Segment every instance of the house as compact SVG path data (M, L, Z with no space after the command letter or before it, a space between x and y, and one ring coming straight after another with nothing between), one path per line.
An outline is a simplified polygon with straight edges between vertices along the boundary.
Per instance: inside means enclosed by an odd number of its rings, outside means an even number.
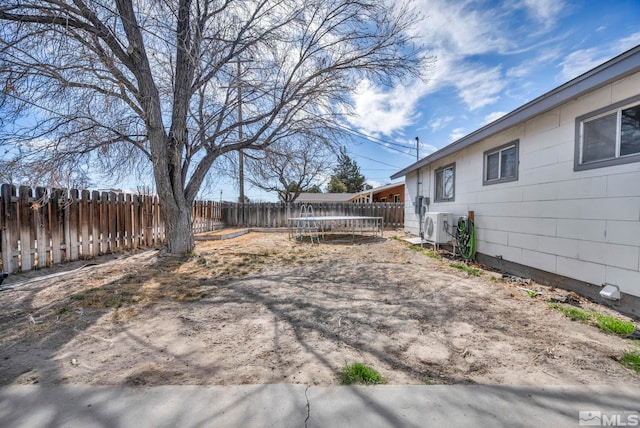
M366 203L378 202L399 203L403 203L405 194L405 186L404 182L399 183L389 184L357 193L351 200L351 202Z
M304 192L299 195L295 202L306 203L322 203L329 202L333 203L340 202L366 203L381 202L390 202L403 203L405 194L404 182L400 183L396 183L378 187L356 193L310 193Z
M424 212L447 212L453 214L453 222L470 211L474 212L477 242L477 260L520 276L530 277L542 283L557 285L601 301L601 285L606 283L618 287L622 297L614 304L624 311L640 316L640 45L541 96L394 174L391 179L405 177L405 230L418 236L426 215L414 206L418 196L424 197Z

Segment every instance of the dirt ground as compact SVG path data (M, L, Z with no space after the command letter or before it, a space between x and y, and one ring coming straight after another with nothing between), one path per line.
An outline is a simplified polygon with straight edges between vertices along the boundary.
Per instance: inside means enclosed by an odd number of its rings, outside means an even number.
M251 233L231 240L198 242L192 258L175 258L156 250L95 260L60 267L71 271L0 292L0 384L52 384L145 385L190 384L209 385L281 383L337 385L337 373L344 365L360 361L375 368L392 384L437 384L470 383L520 385L571 384L640 384L640 376L615 361L625 351L640 349L636 343L571 320L547 305L546 298L567 293L533 283L525 285L502 281L499 274L484 270L478 278L451 267L449 260L429 258L386 233L384 238L364 237L338 242L330 239L318 245L288 239L287 233ZM3 285L18 284L55 271L47 270L11 276ZM606 308L582 300L581 307L619 315ZM523 288L542 292L533 298Z

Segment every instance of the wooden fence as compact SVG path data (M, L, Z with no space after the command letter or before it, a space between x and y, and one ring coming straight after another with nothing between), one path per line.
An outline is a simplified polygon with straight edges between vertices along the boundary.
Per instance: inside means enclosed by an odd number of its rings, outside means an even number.
M248 204L230 203L224 203L222 216L226 226L237 227L258 227L271 228L288 226L288 218L298 216L301 209L302 203L293 203L289 204L279 203L252 203ZM404 226L404 204L400 203L350 203L316 203L312 204L316 216L360 216L383 217L385 228L400 228Z
M165 244L165 230L157 196L95 191L20 187L2 184L0 188L0 259L2 263L0 271L13 272L45 267L64 262L91 258L99 255ZM201 233L221 228L225 226L275 228L288 226L288 218L299 215L302 204L262 203L243 204L206 201L195 201L192 209L193 233ZM404 222L404 205L400 203L313 203L316 216L362 216L383 217L385 227L400 228Z
M0 188L0 251L3 271L11 273L20 270L24 271L69 261L89 258L104 254L165 244L165 232L157 196L82 190L31 188L22 186L18 189L4 183ZM193 204L193 226L195 234L222 227L220 203L198 201Z

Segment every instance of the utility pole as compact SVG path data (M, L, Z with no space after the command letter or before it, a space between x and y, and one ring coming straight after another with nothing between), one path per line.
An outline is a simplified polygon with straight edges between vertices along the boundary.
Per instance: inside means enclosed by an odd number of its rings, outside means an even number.
M238 135L239 143L242 143L243 139L242 124L242 94L241 71L241 62L240 58L237 58L237 67L238 113L238 121L239 125L238 130ZM243 208L242 211L242 220L244 223L244 205L245 201L244 186L244 159L242 147L239 151L239 198Z

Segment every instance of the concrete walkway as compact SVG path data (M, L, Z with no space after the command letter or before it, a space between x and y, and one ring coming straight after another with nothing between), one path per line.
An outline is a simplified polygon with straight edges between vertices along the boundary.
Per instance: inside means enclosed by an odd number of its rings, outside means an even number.
M271 385L215 386L168 386L133 388L68 385L60 386L9 386L0 389L0 427L155 427L310 427L421 427L430 426L465 427L539 427L578 427L580 411L601 412L605 414L621 414L615 421L632 422L640 409L640 391L636 388L621 386L520 387L469 385L334 387L277 384Z

